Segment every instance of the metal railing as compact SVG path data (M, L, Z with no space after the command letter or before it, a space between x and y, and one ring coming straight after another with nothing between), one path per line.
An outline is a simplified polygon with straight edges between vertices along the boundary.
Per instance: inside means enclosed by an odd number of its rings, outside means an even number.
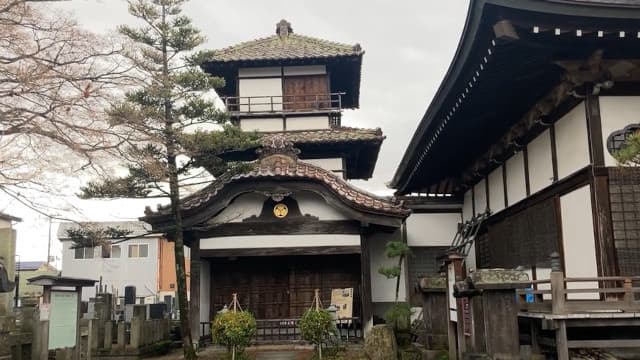
M336 93L291 95L260 96L230 97L223 98L227 111L235 115L244 114L279 113L286 112L315 112L338 111L342 110L342 96L346 94L342 92Z
M256 320L257 328L252 342L256 344L275 343L303 342L299 327L300 318L290 318L288 319L262 319ZM348 318L341 318L336 320L336 334L328 340L350 343L362 341L363 335L361 323L359 317L352 317ZM200 322L203 335L200 342L211 342L210 328L211 322Z

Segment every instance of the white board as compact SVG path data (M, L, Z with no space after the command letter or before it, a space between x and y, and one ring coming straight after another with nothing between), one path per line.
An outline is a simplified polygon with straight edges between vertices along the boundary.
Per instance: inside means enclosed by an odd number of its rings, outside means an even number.
M49 350L74 347L76 344L77 318L78 304L78 294L74 292L52 291L51 294L49 332Z

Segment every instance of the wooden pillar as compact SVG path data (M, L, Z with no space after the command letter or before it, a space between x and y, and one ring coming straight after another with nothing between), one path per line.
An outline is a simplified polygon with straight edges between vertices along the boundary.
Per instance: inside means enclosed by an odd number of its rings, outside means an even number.
M360 257L361 271L361 302L362 330L365 335L373 325L373 310L372 299L371 282L370 243L367 235L370 230L364 227L361 230L361 253Z
M190 269L190 299L189 304L190 306L189 311L192 337L194 343L198 343L200 339L200 274L201 270L200 249L200 240L196 238L190 241L191 258Z
M80 323L82 315L82 286L76 286L75 291L77 294L76 320L76 336L75 349L73 353L73 358L76 360L81 360L81 338ZM89 352L92 350L88 349L86 350Z
M603 168L605 167L603 138L599 98L597 95L588 95L585 99L585 104L589 138L589 143L592 166L592 176L591 187L593 216L595 235L598 273L602 276L617 276L619 272L617 260L617 256L613 236L613 228L609 193L608 174Z

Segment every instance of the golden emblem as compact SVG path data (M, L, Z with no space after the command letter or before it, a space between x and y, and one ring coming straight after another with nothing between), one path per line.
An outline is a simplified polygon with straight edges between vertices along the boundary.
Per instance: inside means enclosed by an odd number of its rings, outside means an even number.
M288 214L288 208L285 204L281 203L279 203L274 206L273 211L274 215L278 218L283 218L287 216Z

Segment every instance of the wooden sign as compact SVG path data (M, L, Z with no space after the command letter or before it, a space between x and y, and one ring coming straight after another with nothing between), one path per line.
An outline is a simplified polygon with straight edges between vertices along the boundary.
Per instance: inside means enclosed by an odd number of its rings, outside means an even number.
M331 296L331 304L338 308L337 315L338 318L351 318L353 315L353 288L345 288L341 289L332 289Z

